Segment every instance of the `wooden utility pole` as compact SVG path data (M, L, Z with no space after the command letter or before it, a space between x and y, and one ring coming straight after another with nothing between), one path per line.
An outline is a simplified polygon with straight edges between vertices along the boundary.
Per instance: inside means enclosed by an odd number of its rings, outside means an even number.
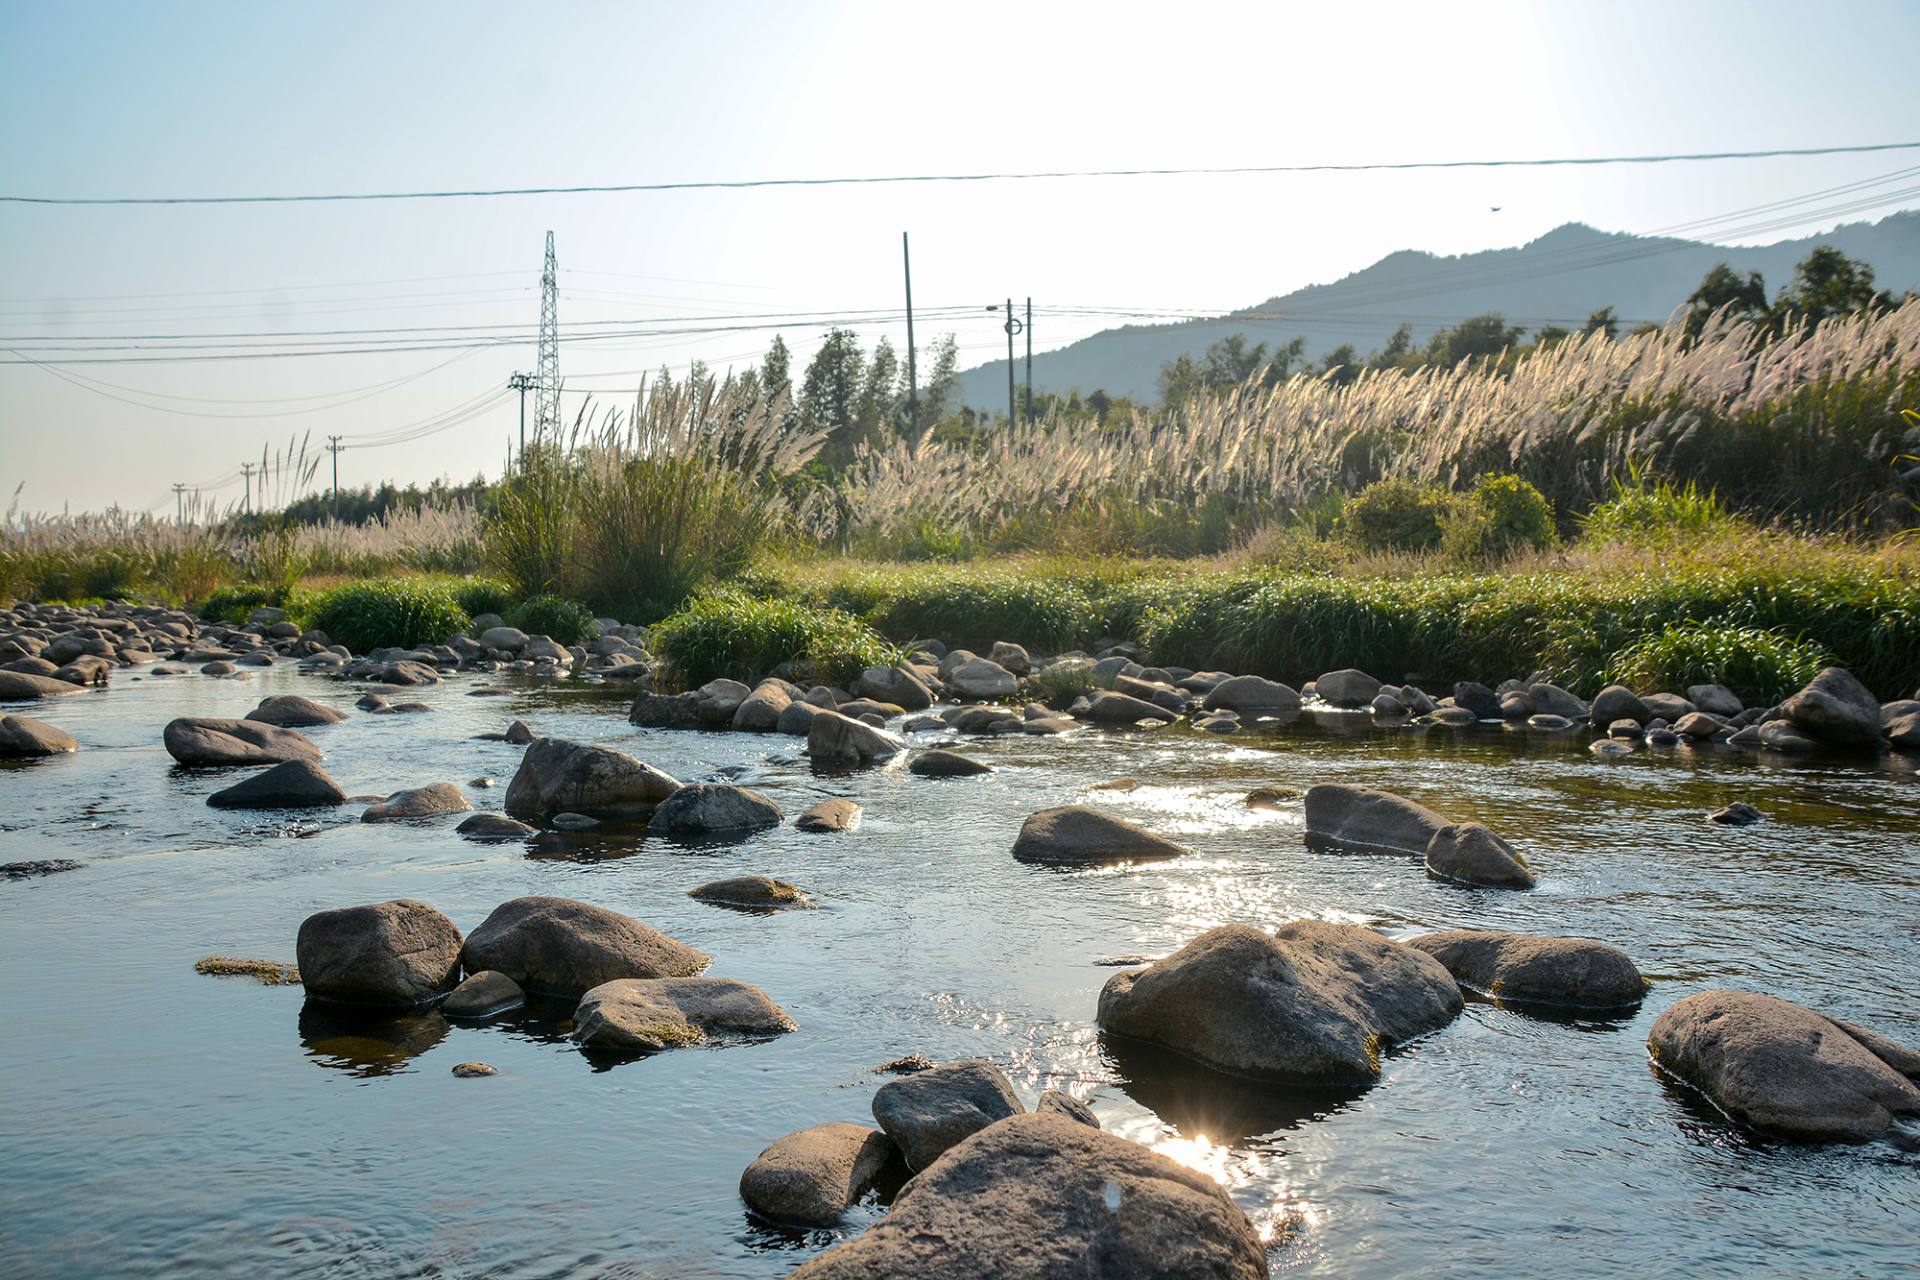
M1025 343L1024 396L1024 408L1027 424L1031 425L1033 418L1031 370L1032 360L1032 311L1030 295L1026 300L1024 325Z
M342 436L331 434L325 447L332 456L332 482L331 517L334 522L338 523L338 497L339 493L338 460L339 453L346 447L340 443Z
M245 494L243 506L243 512L251 515L251 479L256 464L248 462L240 464L245 484Z

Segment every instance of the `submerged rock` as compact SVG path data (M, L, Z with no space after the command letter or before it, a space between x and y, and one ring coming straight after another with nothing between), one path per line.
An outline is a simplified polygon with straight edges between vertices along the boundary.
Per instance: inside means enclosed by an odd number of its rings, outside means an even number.
M1715 990L1686 997L1655 1020L1648 1038L1649 1049L1657 1066L1704 1093L1735 1120L1762 1131L1800 1140L1866 1141L1885 1134L1896 1118L1920 1115L1920 1054L1860 1026L1834 1019L1785 1000L1749 992Z
M793 1280L978 1280L984 1276L1034 1280L1264 1280L1268 1272L1262 1241L1245 1215L1214 1180L1149 1149L1058 1114L1031 1114L1004 1119L968 1139L907 1185L886 1217L860 1237L829 1250L792 1273Z
M434 999L454 986L460 967L462 942L460 932L446 916L426 903L403 899L317 912L302 922L296 939L296 962L310 996L346 1003L376 1006L412 1006Z
M1096 1021L1105 1031L1159 1044L1222 1071L1263 1080L1327 1086L1370 1085L1379 1079L1382 1050L1448 1024L1464 1005L1456 982L1436 960L1360 927L1300 919L1270 934L1242 924L1215 927L1149 968L1114 974L1101 993Z
M1460 983L1501 999L1586 1008L1622 1008L1638 1004L1648 985L1629 956L1613 947L1586 939L1474 930L1453 930L1422 935L1408 940L1406 945L1436 958Z
M16 861L0 864L0 879L13 880L27 879L80 869L84 864L73 859L41 859L37 860Z
M818 803L801 813L795 821L796 829L812 833L826 833L852 831L858 827L862 814L861 806L845 798L829 798Z
M959 753L940 749L930 749L918 753L909 764L909 771L919 776L938 777L976 776L993 772L992 767L984 762Z
M792 884L765 876L740 876L709 882L689 891L689 896L699 900L722 905L770 910L812 905L805 893Z
M573 1038L584 1047L623 1052L648 1052L701 1043L715 1036L747 1038L770 1037L795 1030L794 1021L756 987L729 978L669 977L648 979L617 979L587 990L575 1012Z
M1733 826L1743 826L1755 824L1763 820L1764 816L1758 809L1744 802L1736 801L1710 814L1708 820L1718 825Z
M458 1078L482 1078L498 1074L498 1069L487 1063L479 1061L467 1061L453 1065L451 1069L451 1074Z
M726 783L700 783L682 786L656 808L649 821L649 832L656 835L691 837L714 835L741 835L781 825L785 817L776 803L758 792Z
M759 1153L743 1173L739 1185L741 1197L754 1212L780 1223L801 1226L832 1226L874 1185L897 1153L892 1141L876 1129L849 1123L820 1124L782 1137Z
M461 958L468 971L499 970L527 990L560 995L577 995L615 979L689 976L701 972L711 961L705 954L623 914L586 903L557 897L529 896L503 903L467 938Z
M1425 853L1425 867L1430 874L1443 879L1474 886L1526 889L1534 887L1535 878L1525 858L1503 839L1480 823L1467 822L1447 825L1433 834Z
M1159 860L1188 854L1187 848L1128 821L1086 806L1068 805L1040 811L1030 816L1024 823L1011 853L1018 861L1090 865L1102 863Z
M1001 1119L1026 1111L1002 1071L984 1059L969 1059L927 1068L879 1087L871 1104L874 1116L914 1170L924 1170L953 1145Z
M292 760L320 760L320 749L298 731L247 720L185 717L172 720L162 732L166 749L179 764L195 767L274 764Z
M470 840L479 841L506 841L527 839L537 834L537 828L501 814L491 813L477 813L462 821L455 829L456 833Z
M1424 855L1434 835L1450 824L1447 819L1418 803L1391 793L1350 784L1324 783L1311 787L1305 795L1305 821L1308 834L1341 844L1364 848Z
M248 809L310 808L340 805L347 800L346 792L314 761L301 759L287 761L250 776L238 783L208 796L207 805L218 808Z
M613 748L543 737L530 743L506 792L505 807L509 816L539 822L562 812L577 812L600 818L646 817L681 786L677 781L661 771Z
M455 784L443 782L394 792L381 801L368 807L362 814L362 822L374 822L417 819L473 810L473 806Z

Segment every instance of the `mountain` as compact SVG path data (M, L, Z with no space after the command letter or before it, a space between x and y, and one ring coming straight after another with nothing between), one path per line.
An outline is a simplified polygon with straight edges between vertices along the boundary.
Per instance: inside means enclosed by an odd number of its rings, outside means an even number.
M1771 296L1790 280L1794 266L1816 245L1828 244L1873 266L1878 285L1897 294L1920 285L1920 211L1903 211L1873 223L1848 224L1816 236L1751 248L1605 232L1580 224L1566 224L1523 246L1448 257L1412 250L1398 251L1332 284L1310 286L1219 318L1163 324L1126 325L1033 357L1035 391L1101 390L1153 401L1161 364L1238 332L1274 347L1302 335L1313 360L1345 342L1362 354L1381 346L1402 321L1412 324L1416 343L1466 317L1497 311L1531 331L1547 323L1575 329L1593 311L1610 304L1626 329L1642 321L1663 322L1717 262L1727 261L1737 272L1761 271ZM960 384L965 403L992 410L1005 404L1006 362L1001 359L961 373Z

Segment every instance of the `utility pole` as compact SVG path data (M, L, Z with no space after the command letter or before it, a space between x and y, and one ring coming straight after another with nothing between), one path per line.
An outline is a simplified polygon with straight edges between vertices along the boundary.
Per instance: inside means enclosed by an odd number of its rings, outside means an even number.
M1010 296L1005 302L1005 322L1004 327L1007 337L1008 420L1010 429L1017 423L1017 407L1015 349L1014 339L1025 327L1020 319L1015 316ZM991 312L1002 310L999 304L992 304L985 309Z
M525 444L525 393L536 385L533 376L523 372L517 372L509 378L508 388L519 392L519 449L521 457L524 458Z
M917 372L912 303L910 255L907 232L902 232L903 264L905 287L907 335L907 353L909 377L909 435L917 444L918 436L917 387Z
M338 460L339 455L346 447L340 443L341 435L330 435L325 447L332 456L332 480L331 517L334 523L338 523L338 497L339 493Z
M245 495L243 509L244 513L251 514L251 478L256 464L248 462L241 465L245 486Z
M557 263L555 251L554 233L550 230L546 236L537 363L538 392L536 406L536 437L549 432L557 436L560 428L560 394L557 321Z
M172 487L176 495L176 525L184 525L184 493L191 487L183 483L175 483Z
M1031 297L1026 298L1024 328L1025 339L1024 402L1025 417L1028 425L1032 425L1033 417L1031 369L1032 361L1032 335L1031 330L1032 316Z

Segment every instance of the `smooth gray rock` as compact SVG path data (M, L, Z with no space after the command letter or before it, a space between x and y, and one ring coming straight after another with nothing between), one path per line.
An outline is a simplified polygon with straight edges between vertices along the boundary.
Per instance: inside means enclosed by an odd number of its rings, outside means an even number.
M1603 688L1596 696L1590 708L1591 719L1596 724L1611 725L1623 719L1643 725L1655 717L1642 700L1624 685L1614 684Z
M1422 805L1392 793L1350 784L1324 783L1310 788L1305 795L1305 823L1308 834L1343 845L1424 855L1435 834L1450 824L1449 820Z
M905 743L894 734L833 711L820 710L808 724L808 756L817 763L852 765L872 764L887 761L905 750Z
M304 728L338 723L347 717L344 713L299 695L273 695L265 699L244 718L256 722L288 728Z
M1080 865L1159 860L1181 856L1191 850L1128 821L1086 806L1070 805L1043 810L1030 816L1023 825L1012 851L1014 859L1025 862Z
M812 722L822 709L804 700L792 700L782 711L775 725L776 732L790 736L808 736Z
M1524 856L1491 830L1477 822L1449 824L1433 834L1425 852L1425 870L1438 878L1473 886L1524 889L1534 888L1535 878Z
M1263 1280L1268 1275L1265 1248L1247 1217L1213 1179L1140 1145L1052 1113L1009 1117L972 1136L907 1185L885 1217L861 1236L827 1251L791 1273L791 1280L1239 1280Z
M78 742L74 737L63 730L35 719L20 716L0 715L0 758L22 758L43 757L77 752Z
M1159 1044L1219 1070L1256 1079L1326 1086L1365 1086L1378 1081L1382 1050L1448 1024L1464 1005L1456 982L1436 960L1357 926L1302 919L1282 926L1272 936L1246 925L1218 926L1146 969L1116 973L1101 991L1096 1022L1105 1031Z
M1101 1128L1099 1121L1086 1103L1059 1090L1047 1089L1042 1094L1035 1108L1036 1113L1060 1115L1095 1129Z
M731 784L719 783L699 783L682 786L659 804L649 819L648 829L652 835L694 837L710 835L741 835L781 825L784 815L778 805L760 793Z
M972 757L941 749L929 749L915 754L908 767L910 772L924 777L947 777L976 776L993 772L992 766Z
M504 798L508 815L538 823L562 812L576 812L599 818L644 818L681 786L664 772L610 747L575 743L564 739L542 738L529 744Z
M1154 703L1122 693L1110 691L1100 691L1093 696L1089 705L1080 717L1098 723L1112 725L1130 725L1145 719L1169 721L1175 718L1175 713Z
M1703 711L1695 711L1681 717L1672 727L1674 733L1681 737L1696 740L1710 739L1727 727L1723 720Z
M924 710L932 706L934 699L932 692L919 677L903 667L876 667L865 670L856 683L855 692L881 702L896 705L907 711Z
M1689 686L1685 696L1701 711L1725 718L1740 714L1745 708L1741 699L1725 686L1710 683Z
M817 1125L782 1137L760 1152L744 1171L739 1184L740 1196L755 1213L779 1223L800 1226L832 1226L840 1222L846 1210L870 1189L897 1154L893 1142L879 1130L860 1125L837 1122Z
M186 717L173 720L162 731L166 750L180 764L194 767L249 766L272 764L301 759L316 761L322 756L318 747L298 731L247 720Z
M1670 724L1677 721L1682 717L1698 709L1692 702L1679 695L1668 693L1654 693L1642 696L1642 701L1654 718L1665 721Z
M1365 672L1350 668L1327 673L1314 680L1314 692L1323 701L1333 706L1352 709L1369 706L1382 687L1381 681Z
M206 803L211 807L233 809L269 809L326 807L342 804L348 799L345 791L317 764L308 760L290 760L251 775L234 785L209 795Z
M29 701L82 692L84 687L55 677L28 672L0 670L0 701Z
M381 801L368 807L362 814L362 822L411 820L439 816L451 813L472 811L473 806L456 784L441 782L394 792Z
M715 726L730 725L739 708L753 691L741 681L723 678L711 681L694 691L694 712L702 723Z
M455 829L456 833L470 840L479 841L511 841L527 839L539 833L537 828L502 814L490 813L476 813L460 823Z
M1200 706L1207 711L1230 710L1244 716L1276 716L1296 711L1301 707L1302 699L1298 691L1287 685L1251 675L1231 677L1211 684L1206 690Z
M1920 1053L1863 1028L1774 997L1741 991L1713 990L1686 997L1660 1015L1647 1037L1649 1049L1657 1066L1704 1093L1734 1119L1757 1130L1799 1140L1861 1142L1884 1135L1897 1118L1920 1116Z
M1584 939L1492 931L1456 930L1425 934L1408 940L1406 945L1435 957L1460 983L1494 997L1516 1001L1586 1008L1623 1008L1639 1003L1648 985L1629 956L1614 947Z
M1729 826L1743 826L1755 824L1763 820L1764 816L1759 810L1744 802L1736 801L1710 814L1708 820L1718 825Z
M299 927L296 944L296 961L308 996L339 1002L375 1006L413 1006L435 998L454 987L459 970L462 944L460 932L446 916L425 903L404 899L323 911L308 916Z
M1527 692L1536 712L1561 716L1569 720L1585 718L1589 711L1588 704L1568 691L1550 683L1536 682L1530 685Z
M440 1007L444 1014L454 1017L486 1017L524 1004L524 993L517 983L503 973L487 970L469 975L450 993Z
M754 985L729 979L701 977L667 977L647 979L618 979L601 984L585 992L574 1014L573 1040L586 1047L621 1052L649 1052L704 1043L714 1038L766 1038L795 1030L793 1019Z
M1835 666L1823 670L1804 688L1780 706L1782 715L1801 733L1819 743L1842 747L1878 746L1880 739L1880 703L1851 673Z
M992 700L1012 697L1018 686L1017 678L1011 671L990 659L972 657L947 669L946 662L942 664L943 676L955 696L971 700Z
M501 904L466 940L461 959L469 973L493 968L505 974L527 990L556 995L578 995L614 979L690 976L704 970L711 961L705 954L621 913L570 899L530 895Z
M953 1145L1001 1119L1026 1111L1002 1071L984 1059L969 1059L939 1065L887 1083L877 1090L872 1102L873 1115L914 1170L924 1170Z
M778 727L781 716L793 699L788 687L783 682L765 681L753 689L747 697L740 702L733 715L732 726L735 730L754 732L774 732Z
M1493 690L1478 682L1461 682L1454 685L1453 696L1456 705L1469 711L1477 719L1489 720L1504 718L1500 698Z

